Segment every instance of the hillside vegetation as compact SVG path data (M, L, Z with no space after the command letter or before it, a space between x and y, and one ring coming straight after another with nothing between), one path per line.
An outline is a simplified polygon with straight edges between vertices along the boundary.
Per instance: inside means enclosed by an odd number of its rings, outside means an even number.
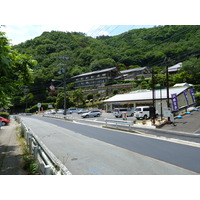
M67 74L68 78L79 74L91 71L98 70L115 66L121 70L126 69L146 66L150 68L155 67L161 69L164 65L164 59L167 58L169 67L179 62L184 62L185 67L192 66L197 66L199 69L193 69L198 79L200 63L199 59L200 39L200 26L178 26L172 25L174 26L159 26L147 29L135 29L119 35L111 37L109 36L102 36L95 38L89 37L82 33L72 32L59 32L61 31L44 32L41 36L12 47L20 53L26 54L32 56L38 63L37 65L32 67L34 83L26 90L26 98L16 97L14 101L15 104L25 104L25 101L32 105L38 102L49 102L53 101L50 97L48 98L49 87L52 79L60 79L63 77L59 72L65 63L66 64ZM60 58L64 55L69 57L66 61ZM191 81L197 84L200 83L191 77L190 77ZM181 77L179 77L181 82Z

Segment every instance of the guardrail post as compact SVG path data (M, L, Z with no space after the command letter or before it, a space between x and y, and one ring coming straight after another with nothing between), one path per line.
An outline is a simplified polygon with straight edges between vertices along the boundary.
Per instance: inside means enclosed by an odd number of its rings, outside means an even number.
M44 169L45 172L45 175L51 175L51 169L50 165L46 165L45 167L45 171Z
M32 153L32 134L29 133L28 136L28 143L29 149L29 153Z
M37 144L35 147L34 145L34 159L37 159L38 152L39 148Z

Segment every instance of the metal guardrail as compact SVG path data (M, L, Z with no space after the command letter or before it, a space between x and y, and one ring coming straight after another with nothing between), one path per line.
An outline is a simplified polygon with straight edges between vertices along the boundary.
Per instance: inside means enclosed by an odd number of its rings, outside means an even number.
M65 115L58 115L48 114L44 114L43 117L49 117L53 118L62 119L73 121L74 119L71 115L69 116L70 115L63 116Z
M23 122L22 120L21 122L21 126L23 130L24 134L24 137L26 140L27 145L30 153L34 155L34 159L38 162L41 174L46 175L71 175L71 174L67 168L62 164L60 160L56 158L56 157L32 131L28 128L26 126Z
M118 124L123 125L128 125L129 126L129 130L130 130L132 125L134 125L134 122L133 121L121 120L117 120L109 119L105 118L106 128L108 125L109 124L115 124L116 128L118 128Z

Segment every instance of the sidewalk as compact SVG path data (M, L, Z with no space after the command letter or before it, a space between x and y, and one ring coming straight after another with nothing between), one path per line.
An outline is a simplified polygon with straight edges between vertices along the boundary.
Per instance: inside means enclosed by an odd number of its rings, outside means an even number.
M12 117L9 126L5 126L1 127L0 132L0 175L25 175L26 173L22 168L23 164L22 151L20 144L17 138L16 131L17 124L14 120Z

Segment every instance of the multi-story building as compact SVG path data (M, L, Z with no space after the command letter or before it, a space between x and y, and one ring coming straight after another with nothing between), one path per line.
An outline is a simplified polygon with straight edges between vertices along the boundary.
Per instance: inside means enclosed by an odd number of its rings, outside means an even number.
M182 62L178 63L175 65L168 68L169 75L170 74L174 74L178 73L182 66Z
M74 87L77 88L85 88L83 89L88 88L86 89L92 88L94 89L101 85L105 85L108 81L112 80L121 79L122 77L122 76L116 67L112 67L114 68L110 68L102 70L90 72L82 74L72 77L72 80L73 78L75 84Z
M141 68L137 68L126 70L121 71L119 72L123 75L125 80L133 80L141 78L143 76L145 78L149 78L151 77L151 73L149 69L146 67L139 67Z

